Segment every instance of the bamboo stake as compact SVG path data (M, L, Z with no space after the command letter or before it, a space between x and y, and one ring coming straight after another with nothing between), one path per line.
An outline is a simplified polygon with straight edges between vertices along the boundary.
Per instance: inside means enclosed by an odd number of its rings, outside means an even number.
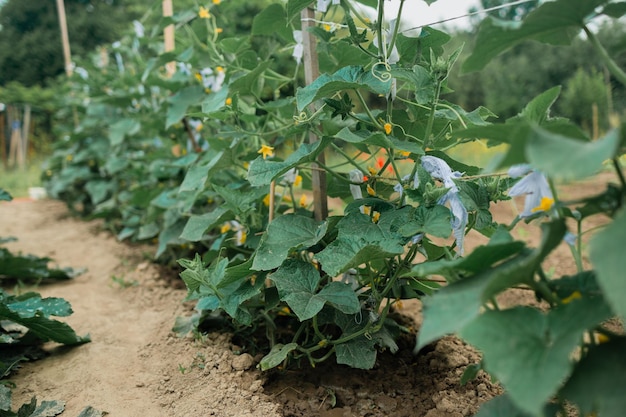
M66 17L64 2L64 0L57 0L57 8L62 41L64 59L65 71L67 76L69 77L72 75L73 71L71 60L71 54L69 40Z
M303 41L303 61L305 76L305 83L308 85L319 77L319 70L318 57L316 51L316 43L314 38L308 29L314 26L314 20L315 14L313 9L307 7L301 11L301 25ZM311 171L312 177L312 182L315 218L319 221L326 219L328 215L327 188L325 171L318 169L319 165L313 162ZM309 132L309 143L314 143L320 139L312 132ZM323 151L318 157L318 161L323 165L325 164L325 159ZM312 113L316 111L314 104L310 104L309 108Z
M175 50L175 29L173 24L167 25L164 30L164 48L165 52L169 52ZM163 12L163 17L171 17L173 14L173 9L172 0L163 0L162 4ZM176 69L176 63L173 61L166 63L166 72L168 77L171 77L175 73Z
M26 103L24 110L23 122L22 127L22 141L21 152L19 156L19 164L21 168L25 167L26 163L28 149L29 143L29 136L31 124L31 106Z
M5 123L5 112L6 108L2 110L4 111L0 111L0 155L3 165L6 170L7 167L7 159L6 146Z

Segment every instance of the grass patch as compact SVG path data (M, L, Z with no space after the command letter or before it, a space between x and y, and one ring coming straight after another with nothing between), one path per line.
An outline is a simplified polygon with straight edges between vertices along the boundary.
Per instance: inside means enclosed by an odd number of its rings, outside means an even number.
M14 197L28 197L28 187L40 187L42 183L40 178L41 174L41 166L44 158L38 158L29 161L26 167L20 169L19 167L7 168L0 163L0 188L2 188L9 192Z

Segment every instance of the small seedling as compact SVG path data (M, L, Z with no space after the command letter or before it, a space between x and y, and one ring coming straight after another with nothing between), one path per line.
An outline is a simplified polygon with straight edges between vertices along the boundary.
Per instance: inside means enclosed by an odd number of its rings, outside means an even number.
M128 280L124 278L126 277L113 275L111 278L112 281L120 287L118 288L127 288L137 286L139 285L138 281L133 279L134 280Z

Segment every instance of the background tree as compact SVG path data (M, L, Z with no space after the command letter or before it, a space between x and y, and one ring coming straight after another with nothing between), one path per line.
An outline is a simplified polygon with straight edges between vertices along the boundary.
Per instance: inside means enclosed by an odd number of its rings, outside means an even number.
M15 81L27 86L42 85L63 72L64 67L61 49L60 33L56 3L52 1L37 2L18 0L8 0L0 10L0 76L0 86ZM132 7L136 1L124 0L65 0L69 36L73 55L83 55L101 44L111 42L120 36L128 27L129 22L138 17L138 8Z

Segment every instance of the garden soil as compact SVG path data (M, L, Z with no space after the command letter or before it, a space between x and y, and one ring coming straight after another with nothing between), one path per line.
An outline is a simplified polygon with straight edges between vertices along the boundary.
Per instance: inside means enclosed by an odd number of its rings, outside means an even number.
M45 296L66 298L72 305L75 314L63 319L81 335L90 334L92 342L71 348L47 344L48 357L35 362L26 363L12 376L14 408L36 396L40 400L63 400L67 406L62 416L77 417L88 405L112 417L295 416L321 416L326 417L371 416L463 417L473 415L483 403L502 391L481 371L476 379L462 386L460 379L467 366L481 361L478 353L455 337L447 337L426 347L417 355L412 354L414 334L400 341L400 351L395 354L380 353L374 370L354 370L329 362L316 367L263 373L256 369L259 358L241 351L229 333L212 333L203 338L179 337L171 330L177 317L190 315L192 306L184 302L186 292L178 278L148 261L156 248L145 246L132 246L119 242L96 221L86 222L70 217L62 202L20 200L0 204L0 237L15 236L19 240L6 245L11 250L53 258L60 267L85 268L85 272L68 282L40 286L36 290ZM548 270L558 275L567 272L572 263L568 248L563 243L551 258ZM419 329L421 307L418 301L406 302L400 311L412 329ZM521 289L500 296L503 304L535 303L533 294ZM592 182L565 189L562 197L567 199L601 192ZM496 219L511 219L515 214L515 205L507 201L496 206ZM523 224L517 233L520 238L536 243L538 226ZM469 247L486 242L481 236L469 235Z

